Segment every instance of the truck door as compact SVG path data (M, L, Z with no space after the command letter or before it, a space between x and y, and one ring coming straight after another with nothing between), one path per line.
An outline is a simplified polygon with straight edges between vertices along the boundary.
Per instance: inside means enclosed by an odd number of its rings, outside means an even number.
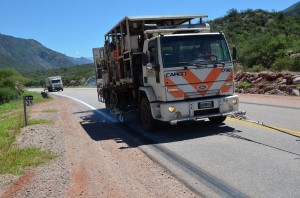
M160 66L158 56L157 38L154 39L149 41L148 44L148 50L146 50L146 52L148 55L148 61L145 63L147 64L143 66L144 74L144 82L145 86L154 86L160 83L159 72L160 74Z

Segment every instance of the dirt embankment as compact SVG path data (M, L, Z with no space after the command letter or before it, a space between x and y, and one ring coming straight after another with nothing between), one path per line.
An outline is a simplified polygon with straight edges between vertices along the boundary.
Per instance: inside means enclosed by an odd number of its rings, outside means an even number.
M20 135L18 136L16 145L21 148L30 147L37 147L58 154L59 157L44 165L34 168L28 168L22 176L5 175L0 175L0 198L47 197L47 198L68 197L116 197L120 198L124 197L200 197L175 178L165 169L151 160L137 147L130 147L122 137L119 128L110 123L90 121L86 119L90 116L91 112L69 99L58 97L50 102L40 104L30 107L30 119L44 119L51 120L53 124L47 125L34 125L25 127Z
M284 72L264 72L258 73L242 72L238 72L235 76L236 88L236 92L239 93L261 94L274 95L283 95L300 96L300 73Z

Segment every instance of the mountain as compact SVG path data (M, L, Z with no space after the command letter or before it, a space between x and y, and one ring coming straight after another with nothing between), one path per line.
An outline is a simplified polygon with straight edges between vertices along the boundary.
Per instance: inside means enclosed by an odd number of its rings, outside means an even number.
M291 16L300 16L300 1L297 3L296 3L282 11L284 15Z
M15 38L16 37L0 34L0 68L10 67L15 69L20 72L25 72L39 70L52 69L71 66L89 63L91 63L88 59L84 58L73 58L57 52L47 48L40 43L33 39L29 39Z
M90 58L87 58L83 57L77 58L69 57L71 61L75 63L76 65L89 64L93 62L94 61L90 60Z

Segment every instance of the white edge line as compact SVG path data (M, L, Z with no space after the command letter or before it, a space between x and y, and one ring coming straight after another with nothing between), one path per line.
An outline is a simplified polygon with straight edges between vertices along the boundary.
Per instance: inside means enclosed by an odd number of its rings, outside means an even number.
M58 93L52 93L52 94L61 96L69 98L83 104L89 108L95 111L95 112L109 120L111 122L117 122L116 119L115 119L100 111L94 107L80 100L73 97Z

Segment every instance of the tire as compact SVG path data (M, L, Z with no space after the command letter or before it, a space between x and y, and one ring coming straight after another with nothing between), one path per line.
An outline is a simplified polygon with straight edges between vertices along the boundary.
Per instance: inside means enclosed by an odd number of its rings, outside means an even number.
M226 120L227 116L216 116L218 117L213 117L209 118L210 122L214 123L215 124L221 124Z
M149 102L147 98L145 97L144 96L141 100L139 112L139 115L141 123L144 129L148 131L152 131L156 128L157 124L157 121L153 119L151 111Z
M110 104L107 102L105 102L105 107L106 109L110 109Z
M110 101L110 93L108 92L104 92L103 94L104 98L105 108L109 110L111 108ZM98 91L98 93L98 99L100 96Z

